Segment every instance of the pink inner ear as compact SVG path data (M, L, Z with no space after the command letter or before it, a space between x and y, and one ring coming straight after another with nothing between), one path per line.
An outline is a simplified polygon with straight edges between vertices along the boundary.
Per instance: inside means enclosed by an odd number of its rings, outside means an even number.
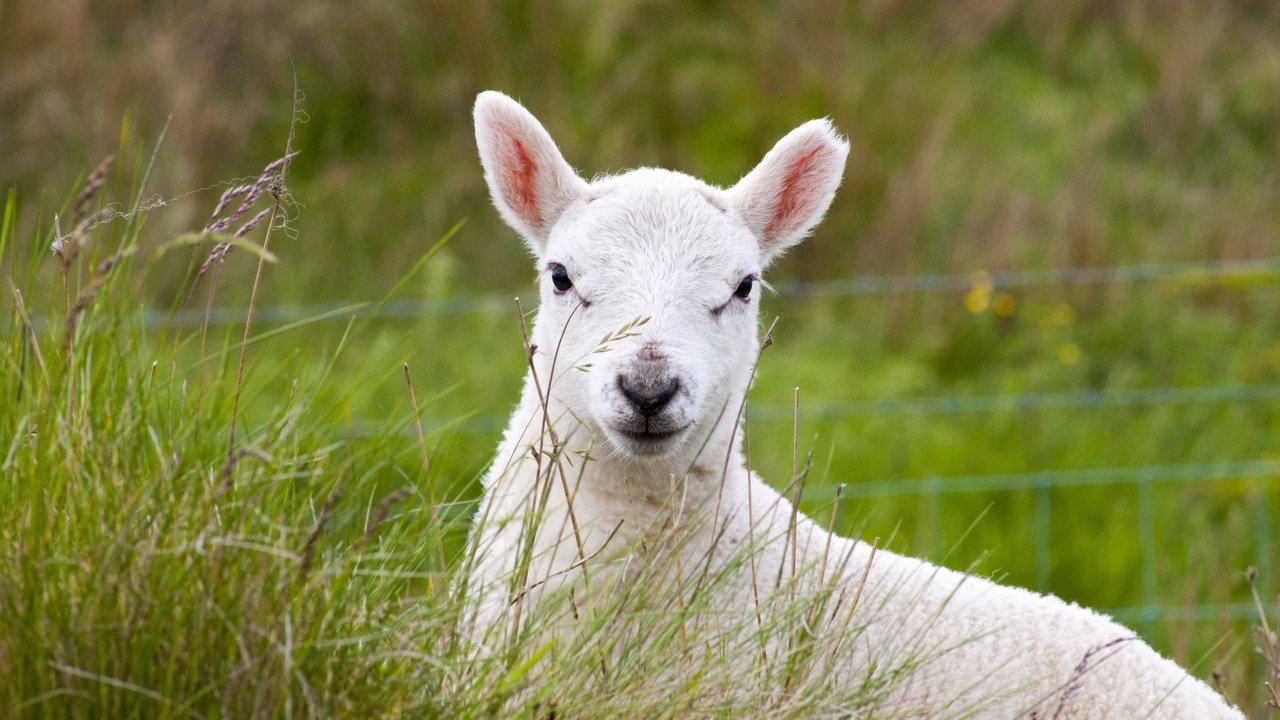
M540 228L544 225L536 186L538 167L533 155L517 137L505 129L501 129L502 134L508 143L508 149L501 161L500 180L507 201L524 221L535 228Z
M821 194L815 166L822 160L819 156L824 148L818 147L799 158L789 167L781 186L780 192L771 217L765 229L765 237L772 237L779 233L793 230L796 224L803 221L812 211L813 206Z

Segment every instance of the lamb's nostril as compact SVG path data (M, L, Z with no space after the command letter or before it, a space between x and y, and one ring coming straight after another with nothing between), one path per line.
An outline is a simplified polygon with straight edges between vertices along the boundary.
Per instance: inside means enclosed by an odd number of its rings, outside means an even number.
M678 378L670 377L654 382L635 382L631 379L621 375L617 379L618 388L637 410L646 417L651 417L659 413L671 400L679 389L680 385Z

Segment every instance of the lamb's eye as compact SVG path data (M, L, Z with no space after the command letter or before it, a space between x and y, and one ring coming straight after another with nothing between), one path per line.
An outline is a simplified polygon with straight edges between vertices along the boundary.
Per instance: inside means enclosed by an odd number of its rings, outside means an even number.
M754 279L752 276L746 276L740 283L734 291L734 297L745 300L749 298L753 287Z
M561 264L557 263L553 263L550 268L552 282L557 294L563 294L573 287L573 283L569 276L566 268Z

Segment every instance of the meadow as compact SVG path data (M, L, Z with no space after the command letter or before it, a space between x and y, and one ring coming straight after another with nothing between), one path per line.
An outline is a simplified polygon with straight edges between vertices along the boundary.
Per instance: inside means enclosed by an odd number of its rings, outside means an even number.
M1276 626L1280 567L1273 524L1280 505L1280 245L1275 162L1280 143L1280 17L1250 3L818 3L817 10L750 2L732 18L696 3L640 2L593 9L555 2L291 7L242 0L205 10L6 2L0 98L2 333L0 496L12 519L0 531L0 704L14 717L488 716L526 685L539 650L476 670L450 651L451 577L478 485L523 376L523 351L513 296L534 302L532 265L486 201L467 112L476 91L492 86L516 94L544 120L584 175L644 164L672 166L727 185L798 121L829 114L854 144L846 179L827 223L771 272L764 322L777 321L747 411L752 468L782 486L794 462L807 467L804 509L825 518L842 483L837 527L892 547L1111 611L1203 678L1217 672L1230 696L1259 718L1278 673L1276 643L1252 628ZM287 142L297 157L229 231L274 208L223 261L199 272L217 237L203 235L221 195L285 154ZM677 716L690 707L617 680L616 701L574 715L625 711ZM571 704L584 670L557 659L532 716L545 716L548 698ZM479 673L489 690L453 682ZM109 154L101 186L82 198Z

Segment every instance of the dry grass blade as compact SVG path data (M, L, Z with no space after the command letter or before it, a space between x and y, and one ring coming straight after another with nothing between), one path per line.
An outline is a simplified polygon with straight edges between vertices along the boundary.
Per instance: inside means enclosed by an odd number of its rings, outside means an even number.
M305 581L313 564L317 543L332 515L333 510L343 494L340 489L333 492L322 508L314 526L305 543L299 568L299 580Z
M706 554L706 560L703 564L702 571L693 593L695 597L701 592L710 571L711 559L722 535L715 532L715 526L720 520L725 485L728 479L730 463L732 458L732 444L730 444L723 461L717 496L711 519L713 540L710 549ZM748 387L754 382L757 370L765 349L772 346L774 341L772 333L778 322L776 317L770 324L759 345L748 376ZM745 392L736 409L731 435L736 435L742 423L747 403L747 397ZM717 424L722 421L727 405L721 409L720 416L716 419ZM704 444L695 457L699 457L706 445Z
M233 471L241 459L248 456L256 458L264 462L269 462L273 459L270 454L252 445L248 445L241 448L229 457L221 469L219 475L221 480L215 500L226 494L232 487L234 478Z
M422 460L422 465L424 473L429 472L430 467L429 456L426 447L419 409L408 363L403 363L403 370L406 380L415 422L416 433Z
M393 492L380 502L372 520L366 528L361 540L362 545L367 543L375 532L386 522L392 506L406 499L413 494L413 489L405 487Z
M1071 699L1084 687L1083 680L1086 674L1093 671L1105 661L1116 653L1118 647L1131 642L1142 642L1136 635L1129 637L1120 637L1092 647L1085 653L1072 671L1072 676L1059 695L1059 701L1052 717L1056 720L1067 708Z
M206 234L230 233L236 238L242 238L269 217L274 218L282 198L286 191L284 183L289 163L298 153L289 148L283 156L265 166L253 183L234 187L223 193L202 232ZM235 247L230 243L217 243L197 272L197 277L202 276L210 267L226 258ZM265 193L273 199L272 206L261 210L231 233L231 228L239 223ZM237 197L239 202L231 212L222 215Z
M282 200L285 194L285 182L290 160L298 153L293 150L297 122L301 114L301 93L294 77L294 103L284 157L267 165L255 186L268 187L268 182L263 178L268 178L273 200L262 245L263 254L259 258L251 290L239 358L228 435L228 456L234 452L236 425L238 417L246 361L258 293L273 231L282 207ZM237 218L245 213L252 204L247 193L240 210L232 214ZM197 275L197 279L210 264L219 248L215 247Z
M419 408L408 363L403 363L403 369L408 389L415 425L416 434L422 461L424 481L429 489L428 501L432 508L433 527L435 531L438 561L442 569L447 566L441 532L442 528L439 505L429 478L430 464L429 456L426 446Z
M792 436L792 459L791 482L795 489L788 529L788 541L790 545L791 577L795 578L798 561L798 552L797 521L799 504L803 493L804 483L802 479L797 476L798 469L799 448L798 441L799 419L800 387L795 387L793 399Z
M542 413L542 431L538 437L550 439L555 453L553 460L567 504L568 516L577 548L579 559L585 561L587 556L583 544L580 530L573 504L573 497L570 491L559 453L562 444L551 418L548 403L551 386L555 377L548 378L547 386L544 390L535 366L534 357L538 348L531 342L522 306L518 297L515 302L527 358L527 362L540 404ZM551 372L554 372L559 353L559 348L568 324L583 305L579 304L567 319L552 359ZM544 453L540 443L538 454L540 458Z
M567 575L578 569L585 567L587 563L601 554L605 551L622 527L623 521L619 520L598 548L588 555L579 559L563 569L555 571L536 581L524 585L510 602L512 606L518 605L528 593L555 578Z
M1264 672L1267 679L1263 683L1268 693L1267 707L1280 712L1280 632L1270 626L1265 608L1257 588L1257 568L1249 567L1245 573L1258 616L1258 622L1252 628L1259 641L1256 649L1265 662ZM1280 620L1280 599L1277 599L1276 616Z
M830 551L831 541L835 531L841 497L845 488L845 484L841 483L836 486L834 499L827 528L827 536L821 560L819 576L819 585L823 584L825 581Z
M47 378L48 374L47 367L40 347L38 335L27 311L22 293L19 289L13 286L12 291L15 297L15 308L23 325L24 333L42 372Z
M85 185L77 197L73 206L71 218L71 225L76 226L88 216L89 207L93 198L104 185L108 171L115 158L113 154L103 159L100 163L90 174L86 180Z
M66 320L66 333L65 346L68 351L72 348L74 333L80 316L93 302L109 278L112 271L122 260L130 256L136 251L136 247L128 247L103 261L99 264L92 279L89 284L80 294L75 302L68 310Z
M564 446L551 418L548 402L562 343L569 324L582 306L580 302L567 317L551 359L551 369L545 388L538 374L534 359L539 347L531 341L521 301L517 296L514 301L530 374L540 406L541 426L536 447L528 447L536 463L535 477L544 478L543 458L551 463L545 468L545 483L541 483L541 492L532 492L533 507L526 520L520 558L513 588L511 628L511 637L516 637L519 633L528 583L528 575L538 526L548 503L552 487L558 475L566 503L567 516L571 527L583 573L584 586L590 603L591 589L588 574L584 568L588 559L573 504L573 498L564 469L561 452ZM551 442L551 452L547 451L545 444L548 438ZM538 489L539 483L534 483L533 491Z
M50 248L58 256L65 272L76 259L84 246L87 232L101 220L110 215L110 208L90 214L89 209L93 199L105 184L107 174L115 156L108 156L89 175L82 190L75 199L69 219L69 224L72 230L64 236L61 229L61 220L55 215L55 240Z
M1229 704L1238 705L1231 696L1227 687L1225 674L1216 669L1210 674L1214 689L1226 699Z

